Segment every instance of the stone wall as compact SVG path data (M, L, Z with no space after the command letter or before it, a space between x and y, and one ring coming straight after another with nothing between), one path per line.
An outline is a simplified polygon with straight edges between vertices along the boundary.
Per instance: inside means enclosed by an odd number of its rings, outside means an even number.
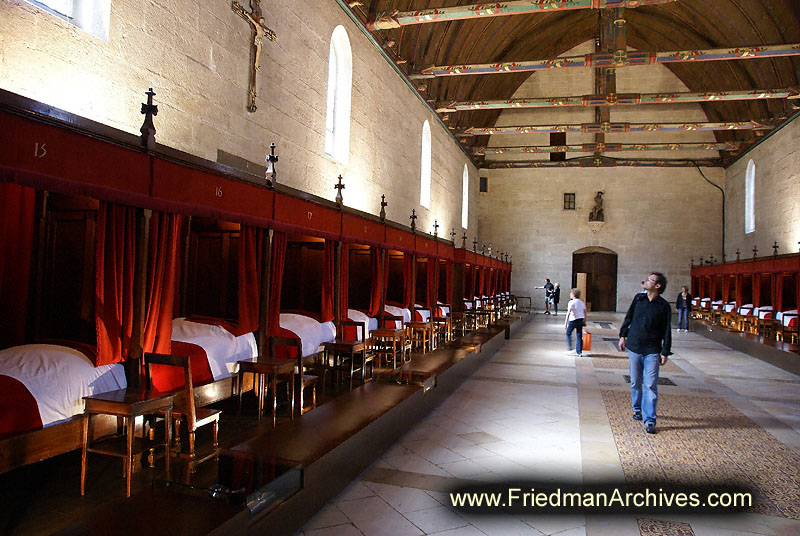
M722 193L704 180L697 168L548 168L544 169L523 169L481 170L480 175L489 177L489 192L479 194L480 240L513 254L512 290L521 295L531 295L540 307L543 302L543 291L532 289L543 284L545 278L560 282L564 301L572 282L572 252L589 246L597 246L614 251L618 254L617 311L625 311L633 295L640 290L640 281L651 271L663 271L669 280L667 296L672 301L680 286L690 282L690 258L705 253L721 257ZM593 71L589 69L538 71L520 87L514 98L593 94ZM707 121L699 104L647 105L611 108L611 121L648 122ZM618 70L617 92L633 91L634 77L637 91L687 91L686 87L664 66L656 65ZM549 124L594 122L593 108L509 110L502 113L497 125ZM686 135L658 132L607 135L607 142L715 141L712 132L694 132ZM605 155L617 158L713 158L719 155L712 151L681 151L677 152L609 153ZM549 145L549 134L491 136L489 145ZM604 191L605 224L589 224L588 217L596 191ZM724 174L722 168L702 168L707 178L719 186L723 186ZM594 142L592 134L567 134L567 144ZM563 210L563 193L576 193L576 210ZM565 57L592 52L592 43L586 43L566 52ZM549 159L544 155L518 155L517 160ZM568 153L567 158L582 156L586 153ZM496 158L511 161L508 154Z
M726 254L728 260L736 260L735 250L739 249L743 258L750 258L754 247L758 248L759 256L774 254L772 246L777 241L779 254L798 253L800 237L800 149L797 142L800 137L800 115L791 122L745 154L725 170L726 198ZM751 159L755 165L755 231L748 234L744 233L745 182L746 168Z
M158 142L215 162L221 151L262 165L271 141L277 144L279 182L333 200L335 179L341 172L345 181L344 204L377 215L382 192L387 195L387 218L407 225L412 208L419 214L418 228L430 232L436 218L444 235L461 229L461 198L463 165L468 164L473 208L477 193L477 171L431 111L416 96L336 2L328 0L273 0L262 3L266 25L277 33L277 42L264 42L258 79L258 110L252 114L246 111L251 34L249 25L232 11L228 1L208 2L197 0L113 0L108 43L89 35L24 0L8 0L0 3L0 88L137 135L142 122L140 107L148 87L154 87L159 112L155 120ZM331 35L336 25L343 25L349 35L353 58L353 77L350 158L346 167L325 155L324 144L328 55ZM433 165L430 211L419 206L420 144L422 124L427 119L431 122ZM470 232L477 228L477 209L470 210Z

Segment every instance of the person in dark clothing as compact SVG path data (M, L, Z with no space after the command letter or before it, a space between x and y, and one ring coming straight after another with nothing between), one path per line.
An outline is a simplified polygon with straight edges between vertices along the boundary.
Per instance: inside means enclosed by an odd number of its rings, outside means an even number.
M686 286L682 286L679 294L676 300L676 308L678 312L678 332L680 332L682 328L684 332L688 332L688 324L689 314L691 311L691 307L692 297Z
M652 272L642 283L645 293L636 294L620 329L619 349L628 351L633 415L635 420L644 420L646 433L656 434L656 410L658 394L657 386L660 366L665 365L671 352L671 306L661 295L666 288L667 281L664 275L658 272Z
M554 316L557 316L558 312L558 304L560 300L560 286L557 281L554 286L553 297L553 304Z
M545 279L545 285L540 287L533 287L536 289L545 289L545 310L544 314L549 315L551 314L551 306L553 298L554 287L549 278Z

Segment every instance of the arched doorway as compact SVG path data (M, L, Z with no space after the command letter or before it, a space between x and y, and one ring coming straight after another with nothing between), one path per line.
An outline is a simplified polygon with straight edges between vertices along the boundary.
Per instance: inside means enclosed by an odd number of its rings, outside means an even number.
M617 295L617 255L614 251L600 247L594 246L581 249L573 252L572 273L572 279L573 287L584 289L584 301L590 305L592 311L615 311Z

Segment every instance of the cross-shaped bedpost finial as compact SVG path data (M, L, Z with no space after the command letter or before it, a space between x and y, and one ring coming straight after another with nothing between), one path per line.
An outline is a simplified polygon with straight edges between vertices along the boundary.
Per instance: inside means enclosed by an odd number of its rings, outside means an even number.
M384 223L386 215L385 208L388 204L385 200L385 196L383 193L381 196L381 200L380 207L381 205L380 214L380 221Z
M777 256L779 247L777 241L775 241L773 246L772 246L774 251L772 255Z
M490 243L487 248L488 254L491 258L492 255L492 244Z
M247 12L236 0L231 1L231 9L250 25L252 38L251 47L251 59L247 110L251 113L255 112L257 108L255 103L257 95L257 74L260 69L260 55L264 37L271 41L276 41L276 33L264 25L264 18L261 13L260 6L260 0L250 0L251 12Z
M704 264L704 257L701 256L699 260L700 266L703 266Z
M267 186L271 188L276 184L276 175L275 164L278 161L279 157L275 155L275 150L276 146L273 141L270 145L270 152L266 157L267 165L267 169L265 175Z
M478 242L477 237L474 237L473 244L473 252L477 252L477 244Z
M142 103L140 112L146 116L140 129L141 135L141 144L147 149L153 149L155 146L155 138L156 130L153 121L153 116L157 115L158 111L157 106L153 104L153 97L156 95L151 86L146 93L147 97L147 103Z
M485 255L486 249L486 245L487 244L483 243L481 245L481 252L484 256Z
M464 232L462 238L462 249L466 249L466 243L468 236L467 238L466 232ZM799 243L800 245L800 242Z
M735 253L736 253L736 259L738 263L740 261L740 257L741 253L739 248L738 247Z
M757 246L754 246L753 251L753 258L755 259L757 256L758 250Z
M412 232L415 232L416 228L416 224L415 221L418 217L415 213L415 209L412 209L412 213L410 217L411 223L410 227L411 227Z
M342 176L341 173L338 177L338 183L333 187L338 190L335 199L335 201L339 208L341 209L343 205L343 201L342 190L346 187L342 182Z
M454 228L451 229L450 238L451 242L453 242L454 244L456 234Z
M694 267L694 259L693 256L690 260L690 267Z
M438 220L435 220L434 226L434 237L437 237L438 235L438 229L439 227Z
M715 257L712 253L710 256L710 262L713 266L715 259Z

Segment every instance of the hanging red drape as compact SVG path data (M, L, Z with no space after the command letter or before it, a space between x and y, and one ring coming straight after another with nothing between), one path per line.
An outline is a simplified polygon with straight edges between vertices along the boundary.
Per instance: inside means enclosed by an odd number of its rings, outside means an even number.
M135 261L136 227L135 208L111 203L101 202L98 214L96 252L96 293L97 366L123 361L129 355L133 323L133 290Z
M375 247L370 247L370 282L371 286L370 293L370 302L368 316L376 318L381 310L383 290L384 286L383 282L381 264L381 250Z
M403 255L403 307L409 307L413 308L412 298L414 289L412 287L413 254L405 253Z
M8 183L0 183L0 327L0 348L23 344L25 341L27 309L34 241L35 217L35 189Z
M260 327L259 316L261 277L263 258L263 251L264 229L256 227L242 225L240 235L238 257L238 323L241 334L257 331Z
M143 352L169 353L171 349L171 340L174 297L177 280L180 234L182 215L155 212L151 215L149 230L148 270L146 313L143 341Z
M438 287L436 277L436 269L439 262L433 258L428 258L426 265L427 288L426 291L426 307L430 309L436 305L438 292L437 294Z
M730 277L732 276L727 275L723 275L722 292L722 299L723 303L729 303L730 287Z
M774 313L776 313L783 310L783 284L784 274L779 273L774 275L774 284L775 284L773 293L774 299L773 303ZM775 314L773 314L774 319Z
M464 290L463 294L465 299L472 300L474 295L474 285L473 281L474 277L474 267L471 265L465 267Z
M284 268L286 259L287 237L285 233L277 231L273 233L271 253L270 272L270 295L268 311L268 332L270 336L280 336L280 325L281 292Z
M331 240L325 240L323 255L322 284L322 300L320 312L322 322L332 321L335 316L334 298L335 272L335 242Z
M340 295L339 312L338 316L340 320L348 320L349 296L349 246L347 243L343 243L341 247L341 263L340 286Z
M744 275L738 274L735 276L737 280L736 291L736 302L737 306L744 305L743 300L743 287Z
M482 297L486 294L485 290L486 282L485 268L480 266L478 276L478 287L477 293L478 297Z

